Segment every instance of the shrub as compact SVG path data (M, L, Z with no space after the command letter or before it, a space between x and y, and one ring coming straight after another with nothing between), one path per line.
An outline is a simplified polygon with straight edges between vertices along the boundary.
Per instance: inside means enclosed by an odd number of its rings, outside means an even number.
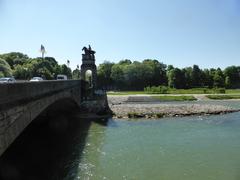
M221 94L225 94L226 91L225 88L215 88L214 91L214 93Z
M128 114L128 118L140 118L145 117L143 116L145 115L134 112L129 112Z
M144 90L146 93L159 94L167 94L168 92L168 87L164 86L151 86L153 87L147 86L149 87L145 87Z
M156 116L157 118L161 118L165 116L164 115L163 113L157 113Z

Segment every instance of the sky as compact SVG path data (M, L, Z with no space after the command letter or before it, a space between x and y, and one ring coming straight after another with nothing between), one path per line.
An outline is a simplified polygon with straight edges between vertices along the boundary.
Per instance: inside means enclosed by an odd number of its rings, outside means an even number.
M22 52L32 57L40 57L40 45L43 44L47 52L46 56L52 56L61 64L66 63L70 59L70 67L75 69L78 64L81 65L81 55L83 46L91 45L92 49L96 51L96 64L102 63L106 60L117 63L119 60L126 59L141 61L145 59L156 59L168 65L170 64L180 68L190 66L196 64L203 68L217 67L224 68L231 65L240 65L240 0L83 0L0 0L0 53L17 52Z

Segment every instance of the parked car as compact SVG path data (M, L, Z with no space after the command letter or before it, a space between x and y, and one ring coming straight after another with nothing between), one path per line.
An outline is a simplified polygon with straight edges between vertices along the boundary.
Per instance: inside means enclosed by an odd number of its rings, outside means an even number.
M65 75L60 74L58 75L57 76L57 80L67 80L67 76Z
M30 79L31 82L42 81L43 81L43 78L39 77L32 77L34 78Z
M4 78L0 78L0 83L15 83L16 81L14 77L2 77Z

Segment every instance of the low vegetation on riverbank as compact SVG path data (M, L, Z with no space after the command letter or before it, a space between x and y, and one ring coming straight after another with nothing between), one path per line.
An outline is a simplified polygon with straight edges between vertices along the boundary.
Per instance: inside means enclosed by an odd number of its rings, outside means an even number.
M239 94L240 96L240 89L224 89L222 88L218 89L200 88L193 88L191 89L168 89L168 90L164 92L160 91L159 92L157 91L153 92L149 91L150 92L146 91L110 91L106 93L109 95L131 95L148 94Z
M210 99L216 100L220 100L235 99L240 99L240 95L207 95L206 97Z
M150 97L156 100L163 101L193 101L198 100L193 96L152 96Z

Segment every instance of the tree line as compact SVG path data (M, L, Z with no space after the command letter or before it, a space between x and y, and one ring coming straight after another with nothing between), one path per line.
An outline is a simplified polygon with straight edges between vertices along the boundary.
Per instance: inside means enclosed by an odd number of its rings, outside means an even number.
M171 88L182 89L186 89L203 87L210 88L217 88L221 87L228 88L240 88L240 66L229 66L222 70L221 68L200 69L198 65L193 65L192 67L178 68L171 65L167 65L154 59L146 59L141 62L137 61L132 61L127 59L114 63L109 61L105 61L97 67L97 83L99 87L108 90L142 90L146 87L157 86L167 86ZM80 71L79 64L73 72L69 66L70 62L68 59L66 64L59 65L57 61L54 57L47 57L43 58L39 57L35 58L30 58L25 54L18 52L12 52L10 53L0 54L0 77L14 76L17 79L22 79L26 80L36 76L42 77L48 80L55 79L58 74L63 74L67 75L69 79L80 79Z
M193 65L192 67L178 68L171 65L167 65L160 62L158 60L150 59L143 60L142 62L133 61L126 59L128 60L122 60L118 63L114 63L106 61L98 66L98 85L108 90L142 90L146 87L157 86L167 86L171 88L182 89L198 88L202 87L211 88L240 88L240 66L231 66L227 67L223 70L219 68L200 69L198 65Z
M60 65L58 63L53 57L47 57L43 58L39 57L35 58L30 58L26 55L22 53L16 52L10 52L12 53L0 54L0 77L6 77L13 76L17 79L28 80L35 76L39 77L43 77L45 79L49 80L56 79L57 74L64 74L68 76L70 78L72 78L72 72L71 70L66 64Z

